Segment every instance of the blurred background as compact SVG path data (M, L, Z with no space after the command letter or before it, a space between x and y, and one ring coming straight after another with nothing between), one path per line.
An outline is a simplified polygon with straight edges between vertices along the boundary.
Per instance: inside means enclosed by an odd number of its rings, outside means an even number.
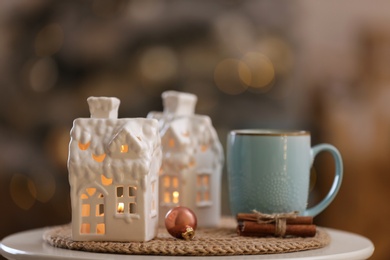
M162 110L161 93L167 89L193 93L198 96L197 113L210 116L225 148L227 131L237 128L264 128L305 129L311 131L313 145L324 142L331 143L338 147L344 158L345 176L341 190L333 203L314 220L318 225L350 231L366 236L374 242L376 249L372 259L390 259L389 219L390 173L390 2L378 0L278 1L267 0L253 1L149 1L119 1L89 0L84 1L14 0L1 0L0 5L0 238L19 231L70 222L70 208L69 187L66 165L70 130L74 118L90 116L86 99L90 96L117 96L121 101L119 117L145 117L149 111ZM315 162L312 172L313 185L310 204L317 202L325 196L332 182L334 168L330 156L322 153ZM223 215L230 215L225 172L223 178Z

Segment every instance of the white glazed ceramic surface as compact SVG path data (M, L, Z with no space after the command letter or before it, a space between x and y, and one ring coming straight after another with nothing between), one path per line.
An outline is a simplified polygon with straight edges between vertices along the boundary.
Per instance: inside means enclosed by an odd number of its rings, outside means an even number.
M168 211L174 207L179 205L187 207L193 210L197 217L198 221L198 227L215 226L219 224L221 215L221 200L220 196L221 188L221 176L224 158L223 151L216 132L212 125L210 118L206 116L194 114L197 97L192 94L173 91L167 91L162 94L164 107L164 112L150 112L147 118L154 118L159 120L161 140L163 155L162 165L159 176L160 180L159 194L160 225L163 225L165 216Z
M91 113L91 118L79 118L74 121L69 148L68 170L71 189L72 223L72 236L73 240L126 241L146 241L155 237L157 233L158 219L158 173L160 168L162 155L157 120L141 118L117 118L119 102L117 98L99 97L90 97L88 101Z

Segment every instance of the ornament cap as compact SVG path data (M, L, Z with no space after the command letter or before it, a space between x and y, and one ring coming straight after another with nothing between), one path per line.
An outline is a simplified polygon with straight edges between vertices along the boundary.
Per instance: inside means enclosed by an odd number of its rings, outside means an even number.
M186 226L186 231L181 234L184 239L188 241L193 239L195 235L195 233L194 229L190 226Z

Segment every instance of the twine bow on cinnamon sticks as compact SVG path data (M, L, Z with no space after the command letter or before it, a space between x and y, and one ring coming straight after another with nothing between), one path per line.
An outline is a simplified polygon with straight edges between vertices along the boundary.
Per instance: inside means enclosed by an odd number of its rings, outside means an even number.
M238 224L237 229L237 233L242 236L271 236L282 237L289 236L312 237L316 235L316 227L313 223L313 217L307 216L298 216L298 212L296 211L285 213L266 214L253 210L253 213L238 213L237 218Z

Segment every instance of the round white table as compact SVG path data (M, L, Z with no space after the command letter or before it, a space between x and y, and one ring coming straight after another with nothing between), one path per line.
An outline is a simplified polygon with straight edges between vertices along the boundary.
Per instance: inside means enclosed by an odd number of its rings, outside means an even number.
M121 260L135 259L144 260L184 259L189 260L188 256L183 257L175 256L160 256L138 255L121 255L85 252L58 248L53 247L46 243L42 239L42 235L45 229L41 228L22 232L11 235L2 240L0 246L0 252L6 259L21 260L29 259L36 260L46 259L63 260L83 259L94 260L104 259ZM367 259L374 253L374 244L368 239L359 235L343 231L326 228L331 237L331 244L321 249L310 250L292 253L278 254L238 256L226 256L222 258L230 259L311 259L315 260L320 259ZM191 260L204 259L221 259L221 256L210 256L206 257L190 257Z

